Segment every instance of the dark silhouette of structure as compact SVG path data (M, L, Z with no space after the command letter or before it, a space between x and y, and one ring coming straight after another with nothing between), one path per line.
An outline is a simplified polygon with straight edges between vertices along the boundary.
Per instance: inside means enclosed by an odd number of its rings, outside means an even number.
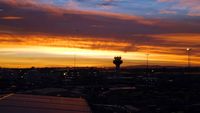
M122 58L120 57L122 56L118 56L114 57L113 63L116 65L116 72L119 72L120 68L120 66L123 62Z

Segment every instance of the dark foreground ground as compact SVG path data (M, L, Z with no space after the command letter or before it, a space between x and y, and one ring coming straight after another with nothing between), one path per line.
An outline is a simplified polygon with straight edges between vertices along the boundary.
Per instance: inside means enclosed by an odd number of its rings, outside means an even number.
M0 69L0 96L5 94L12 93L24 94L41 95L49 96L68 97L78 97L85 98L92 109L93 113L200 113L200 68L193 68L189 70L185 68L178 68L174 67L166 68L162 68L153 68L146 70L141 68L127 69L122 69L120 73L113 72L114 69L81 68L74 69L66 68L67 69L59 68L49 68L37 69L33 68L29 69Z

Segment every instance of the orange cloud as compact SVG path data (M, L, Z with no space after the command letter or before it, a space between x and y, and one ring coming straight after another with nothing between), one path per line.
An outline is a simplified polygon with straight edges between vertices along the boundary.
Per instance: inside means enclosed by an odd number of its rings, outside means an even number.
M78 48L88 49L92 49L109 50L119 50L124 51L128 48L130 48L134 49L135 48L131 44L127 42L123 42L112 39L101 38L97 39L90 37L83 37L65 36L61 36L43 35L17 35L1 34L0 37L0 46L11 46L12 48L12 45L17 46L42 46L59 47Z
M176 14L178 12L174 11L166 10L162 10L161 9L160 14Z
M0 17L0 19L7 20L18 20L23 19L23 17L15 16L3 16L5 17Z
M162 54L173 54L180 55L185 54L185 49L188 47L192 48L197 51L200 47L199 43L200 41L200 34L164 34L148 35L144 35L140 37L140 41L134 36L133 35L132 41L127 40L127 41L118 40L114 38L100 38L94 37L74 36L70 36L48 35L29 35L1 34L0 37L0 46L3 47L11 47L16 46L20 47L27 46L41 46L56 47L77 48L93 50L109 50L113 51L132 52L145 52L150 51L151 53ZM196 55L200 55L200 54L196 53ZM141 38L146 39L142 41L143 40Z

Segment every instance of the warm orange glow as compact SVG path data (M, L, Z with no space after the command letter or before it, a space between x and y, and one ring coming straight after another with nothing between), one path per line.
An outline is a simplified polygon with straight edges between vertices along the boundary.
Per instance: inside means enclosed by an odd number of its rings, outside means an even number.
M18 20L23 19L23 17L13 16L7 16L3 17L0 17L0 19L9 20Z
M187 64L186 48L177 47L173 46L169 47L156 46L135 45L130 42L123 42L112 39L100 38L96 38L88 37L84 37L76 36L78 37L64 36L60 36L38 35L16 35L0 34L0 48L1 46L0 55L0 63L2 67L33 67L31 66L39 67L57 67L74 66L74 58L76 58L76 66L97 66L102 67L113 66L112 61L114 56L122 56L124 61L123 66L138 65L145 65L146 55L147 51L149 54L149 63L152 65L179 65L183 66ZM194 54L192 57L192 65L200 65L200 58ZM178 35L174 36L174 38L170 38L172 36L167 36L168 38L163 38L163 40L178 41L173 39L181 37ZM197 43L198 38L194 38L190 40L181 40L180 42L188 41L192 43ZM131 49L125 52L122 50L133 46L140 49L136 51ZM162 39L162 37L167 37L158 35L153 37Z
M97 39L89 37L81 37L61 36L57 36L39 35L13 35L4 34L0 35L0 46L5 47L5 46L9 47L13 47L13 45L21 47L22 46L27 46L25 45L34 46L43 46L58 47L77 48L88 49L92 49L109 50L123 50L123 49L128 47L132 45L131 44L127 42L122 42L115 40L111 39L101 38Z

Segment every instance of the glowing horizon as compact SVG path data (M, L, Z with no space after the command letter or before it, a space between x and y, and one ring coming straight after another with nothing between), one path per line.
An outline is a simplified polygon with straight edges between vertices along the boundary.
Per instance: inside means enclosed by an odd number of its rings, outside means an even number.
M146 65L146 52L125 52L121 51L103 50L94 50L75 48L58 47L36 46L24 46L20 47L14 47L16 48L11 47L1 48L0 52L2 53L0 56L2 60L0 60L1 64L3 64L2 68L3 67L15 67L19 68L38 67L91 67L114 67L114 64L112 62L114 56L122 56L123 61L125 62L121 65L123 66L127 66ZM187 55L168 55L152 53L147 53L150 55L149 58L149 64L151 65L172 66L186 66L187 64ZM195 57L191 57L195 60L192 61L193 66L199 65L200 63L200 62L193 62L196 61ZM169 65L173 63L175 64L171 65Z

